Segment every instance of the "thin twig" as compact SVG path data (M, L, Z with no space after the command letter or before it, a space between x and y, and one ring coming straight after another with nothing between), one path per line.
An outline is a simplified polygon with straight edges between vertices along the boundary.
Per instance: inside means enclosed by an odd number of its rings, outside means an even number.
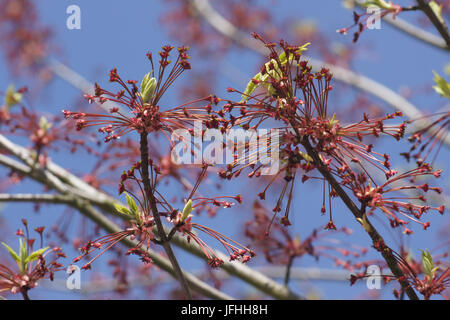
M289 258L288 262L286 266L284 281L284 285L287 286L288 286L291 276L291 271L295 257L294 255L290 255Z

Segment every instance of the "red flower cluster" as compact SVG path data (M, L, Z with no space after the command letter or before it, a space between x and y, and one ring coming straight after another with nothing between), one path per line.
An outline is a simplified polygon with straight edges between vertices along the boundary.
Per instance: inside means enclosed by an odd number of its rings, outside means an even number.
M64 116L76 120L78 130L91 126L102 126L98 131L106 134L105 142L116 139L131 131L143 132L147 133L159 131L171 133L174 129L191 129L193 120L205 121L210 119L206 109L190 105L203 101L213 102L213 97L202 98L165 111L160 111L158 103L163 95L176 79L186 70L191 68L188 60L187 47L178 47L178 56L171 70L167 71L168 66L172 63L169 59L173 47L165 45L159 53L160 57L157 79L152 77L156 72L153 63L152 54L148 52L147 56L152 66L152 70L148 75L154 82L148 97L144 97L144 79L139 91L135 80L123 81L115 68L110 71L110 82L116 82L123 88L116 93L108 91L95 84L95 95L85 95L89 102L97 101L101 104L107 101L126 107L123 111L120 107L113 107L109 109L110 114L100 114L77 112L63 110ZM170 72L165 79L164 76L166 72Z
M296 173L302 170L302 182L312 179L324 180L324 199L321 212L326 213L325 201L326 195L330 198L338 196L324 177L313 177L318 161L337 179L342 186L351 190L364 205L386 209L381 202L366 201L363 195L375 189L383 193L411 189L411 185L392 189L382 189L389 184L408 178L433 174L438 177L438 171L434 171L428 166L423 166L418 170L404 173L397 178L391 179L398 173L391 166L389 155L376 152L373 145L365 143L367 137L376 138L383 135L399 140L404 136L406 124L389 125L385 122L402 115L399 111L382 117L372 118L365 113L361 122L342 125L334 113L330 118L328 110L328 96L332 88L331 84L332 76L328 69L323 68L315 73L307 62L301 60L301 54L307 47L293 46L281 40L279 44L266 42L259 35L254 34L271 52L268 62L263 65L260 71L249 83L245 91L241 92L243 99L239 102L230 101L225 105L222 113L228 113L230 120L222 125L229 127L238 125L246 129L256 129L269 119L282 121L286 126L278 128L281 132L280 153L280 171L278 175L283 174L285 182L279 199L273 211L280 212L284 196L288 198L283 220L285 224L289 224L288 215ZM248 177L259 176L260 168L249 162L242 165L244 159L238 159L219 174L222 178L229 178L240 175L244 168L252 169ZM391 197L384 202L392 211L408 212L417 218L431 207L396 202ZM382 172L388 181L378 188L371 167ZM275 176L259 195L262 200L269 186L276 180ZM332 219L330 206L330 219L326 229L336 229ZM232 114L235 109L240 110L238 115ZM403 223L398 219L394 219L396 224ZM429 190L440 191L436 187ZM444 207L437 208L441 213ZM240 92L234 89L228 90L234 92ZM417 197L410 197L411 202ZM246 150L250 150L250 143Z
M44 227L41 227L33 229L40 235L41 248L33 252L33 246L36 240L29 237L28 224L26 220L22 219L26 232L20 229L16 233L20 238L20 246L18 254L10 247L4 243L1 243L8 251L19 267L18 271L14 270L3 264L0 264L0 292L5 291L11 292L12 294L21 293L25 299L29 299L28 294L29 290L35 288L40 280L48 278L53 281L55 272L62 270L62 265L56 260L66 257L61 248L57 247L50 248L48 247L43 248L43 237Z

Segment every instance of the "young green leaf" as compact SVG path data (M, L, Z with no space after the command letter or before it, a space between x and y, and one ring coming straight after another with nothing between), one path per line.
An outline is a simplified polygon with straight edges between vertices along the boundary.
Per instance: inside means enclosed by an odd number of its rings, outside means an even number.
M25 263L28 263L33 261L37 259L38 259L39 256L44 254L49 248L48 245L47 247L37 250L32 253L25 259Z
M450 85L446 80L441 77L435 72L433 70L434 76L434 80L436 84L436 86L433 86L433 88L436 92L442 96L450 99Z
M14 87L15 86L11 84L7 89L7 90L4 97L4 102L6 106L7 109L21 102L23 94L15 91Z
M378 7L382 9L386 9L387 10L392 9L392 5L383 0L367 0L360 4L364 7L367 7L374 6Z
M311 156L310 156L306 153L299 151L297 152L308 162L313 162L313 160Z
M433 0L428 3L432 10L435 14L441 23L445 23L444 19L442 17L442 5L437 3L437 2Z
M48 122L47 118L43 116L40 119L39 123L39 127L46 132L52 127L52 123Z
M141 83L141 88L140 92L144 103L149 103L149 102L153 96L154 91L157 83L155 78L153 77L151 72L149 72L149 73L145 75Z
M302 53L303 52L308 50L308 46L311 44L308 42L298 48L296 51L297 54L301 55ZM281 64L281 65L285 65L288 61L287 57L286 59L286 54L287 53L283 52L279 55L279 60ZM294 56L291 52L289 55L289 62L292 62Z
M19 256L13 249L3 242L2 243L2 244L8 251L13 259L18 263L20 262L20 260Z
M249 81L247 85L243 95L242 94L241 102L246 102L248 101L251 94L255 91L258 86L253 80L259 81L261 77L261 73L258 73Z
M131 216L133 215L128 208L125 207L117 203L115 203L113 204L116 210L121 213L127 215L131 215Z
M433 262L432 257L428 250L421 250L422 252L422 264L424 273L428 276L430 280L434 278L434 275L437 269L437 268L434 267L434 263Z
M20 244L20 260L24 262L28 255L28 250L27 241L23 241L21 237L19 240Z
M132 215L135 216L137 215L139 210L137 205L134 199L129 194L125 192L126 195L126 199L127 203Z
M20 263L19 267L22 274L26 269L26 264L27 266L26 260L28 256L28 249L27 240L23 241L22 242L22 238L19 239L20 245Z
M181 222L184 222L189 215L193 210L192 205L192 201L190 198L189 200L185 205L184 209L183 209L181 218Z
M271 95L275 93L274 87L265 81L269 78L269 74L273 79L279 79L282 73L277 61L275 59L271 59L271 61L267 62L265 66L267 72L263 75L260 73L256 74L248 83L245 90L240 102L247 102L251 94L260 86L266 88ZM288 59L285 52L283 52L278 56L281 65L285 65L288 61ZM299 54L307 50L310 43L306 43L300 47L296 52ZM289 62L293 61L292 60L294 55L291 53L289 56ZM273 64L273 68L271 71L270 65ZM256 80L260 83L254 83L256 82L252 80Z

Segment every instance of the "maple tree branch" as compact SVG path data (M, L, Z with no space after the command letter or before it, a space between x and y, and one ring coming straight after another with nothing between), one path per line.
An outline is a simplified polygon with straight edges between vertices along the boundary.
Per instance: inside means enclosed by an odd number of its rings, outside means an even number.
M55 185L65 187L60 191L68 189L75 192L61 195L57 198L62 201L65 197L73 196L76 201L69 198L68 204L74 206L83 214L101 226L105 231L112 232L121 231L120 227L111 221L102 213L94 208L97 207L106 213L116 215L122 219L127 219L124 215L119 213L113 203L121 204L120 201L93 187L49 159L45 168L31 167L0 153L0 164L22 175L30 178L54 190L54 188L50 181L44 178L51 176L53 181L60 181ZM301 299L303 298L281 284L269 278L263 274L237 261L230 262L223 253L215 250L215 255L223 260L224 264L220 268L224 270L229 274L240 279L275 299ZM0 149L15 156L26 163L33 158L30 152L21 146L14 143L0 134ZM175 234L171 241L175 245L192 254L205 260L208 260L200 247ZM198 292L199 288L203 288L209 295L204 295L210 297L217 296L213 299L221 299L215 292L207 291L208 285L197 278L184 271L184 275L192 289ZM157 253L148 249L149 255L159 267L173 275L173 270L168 260ZM126 238L122 242L130 248L137 244ZM40 174L40 170L47 172L44 176Z
M328 182L342 200L347 207L352 213L357 220L365 222L364 229L371 239L374 247L380 252L386 262L392 273L397 279L405 292L411 300L420 300L414 290L406 280L405 276L393 254L392 249L387 246L383 238L376 229L370 222L367 217L365 211L365 205L360 210L342 187L319 157L319 155L307 138L302 138L301 142L308 154L314 161L316 167L322 175Z
M442 37L447 45L447 47L450 47L450 34L447 26L445 22L442 18L437 15L431 7L430 4L423 0L417 0L419 7L427 16L436 29Z

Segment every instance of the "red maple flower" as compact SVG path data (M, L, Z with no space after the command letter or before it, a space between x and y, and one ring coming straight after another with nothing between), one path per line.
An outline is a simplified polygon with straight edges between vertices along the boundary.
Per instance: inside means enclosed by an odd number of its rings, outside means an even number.
M187 47L178 47L178 56L171 70L167 67L172 63L169 59L173 47L165 45L159 53L160 59L156 79L154 76L156 72L153 63L152 54L148 52L147 56L152 66L152 71L146 75L142 81L140 91L136 85L137 81L131 80L124 82L118 74L115 68L110 71L110 82L118 83L123 89L116 93L105 90L95 83L95 95L85 95L90 103L97 101L101 104L108 101L116 104L118 107L111 107L108 114L101 114L77 112L63 110L65 117L75 119L78 130L91 126L101 126L98 131L106 134L105 142L116 139L131 131L144 132L148 133L159 131L170 134L176 129L192 129L194 120L207 121L211 118L211 110L206 107L200 107L193 105L199 102L204 101L211 103L217 103L217 99L211 96L195 100L168 110L161 111L158 102L175 80L186 70L191 68L188 60ZM163 76L168 72L167 78ZM122 106L127 108L118 108Z
M31 289L35 288L40 280L48 278L53 281L54 277L54 273L62 269L62 265L56 261L61 258L66 258L60 247L43 247L43 236L44 227L35 228L35 231L40 235L41 241L41 248L37 250L33 251L33 246L35 239L29 238L28 225L27 220L21 219L26 229L26 237L22 230L17 231L20 242L20 247L17 253L9 246L2 242L3 246L8 250L11 256L17 264L19 270L15 270L3 264L0 264L0 292L4 291L8 291L13 294L21 293L26 300L30 299L27 292Z

